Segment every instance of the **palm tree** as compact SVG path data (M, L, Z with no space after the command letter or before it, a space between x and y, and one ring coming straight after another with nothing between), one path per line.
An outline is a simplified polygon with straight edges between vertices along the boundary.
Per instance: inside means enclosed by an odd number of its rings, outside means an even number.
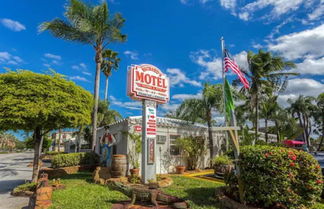
M271 117L274 112L278 107L277 98L277 96L273 96L269 97L261 102L261 116L264 118L265 122L265 139L268 144L268 122L271 118Z
M202 98L197 99L195 98L191 99L187 99L177 108L176 113L177 117L185 120L195 122L198 120L202 120L206 122L208 127L209 151L210 149L210 160L212 160L214 156L213 138L212 131L212 111L214 110L223 111L224 107L223 106L223 88L221 84L213 85L205 84L203 89Z
M277 142L279 143L283 138L293 139L299 136L303 131L298 124L295 118L291 116L288 111L289 110L281 108L279 105L276 105L274 109L272 111L272 115L271 113L270 118L273 122L274 120L275 126L268 129L270 129L269 131L276 134L277 136Z
M310 135L312 131L312 127L311 118L316 107L313 103L315 100L315 98L308 96L302 96L302 95L297 98L297 100L293 101L290 99L288 99L288 102L292 105L288 108L293 117L297 118L299 120L299 124L303 129L303 138L307 145L311 147L310 136Z
M67 20L55 19L49 22L45 22L41 24L40 29L42 31L48 30L56 37L70 41L73 41L91 45L95 51L96 72L95 75L94 98L94 105L92 117L92 150L94 150L96 141L97 121L97 114L99 94L99 90L100 72L103 60L102 53L107 45L114 42L124 42L126 39L126 35L121 34L121 29L125 21L120 14L117 14L112 17L109 13L108 6L106 2L96 6L89 5L77 0L70 0L70 4L66 8L65 16Z
M316 112L314 112L314 117L316 125L315 128L315 133L319 135L320 135L320 142L318 147L318 151L320 151L323 144L324 138L324 93L321 93L317 98L316 100L317 106Z
M112 70L117 70L119 66L120 58L118 58L118 53L111 50L104 50L102 54L103 60L101 67L102 72L103 72L106 77L105 88L105 100L108 100L108 79L112 72Z
M250 89L241 88L241 92L245 92L248 99L246 104L249 105L251 110L254 114L252 121L254 125L255 133L255 140L258 136L259 122L260 97L265 94L269 95L274 89L274 83L280 80L280 78L285 77L287 78L288 75L297 75L294 73L281 72L284 70L295 67L295 63L283 61L283 58L277 56L273 56L270 52L260 51L256 54L250 51L247 56L248 61L249 65L249 70L247 71L243 69L243 73L246 75L250 82ZM237 81L233 82L237 84Z

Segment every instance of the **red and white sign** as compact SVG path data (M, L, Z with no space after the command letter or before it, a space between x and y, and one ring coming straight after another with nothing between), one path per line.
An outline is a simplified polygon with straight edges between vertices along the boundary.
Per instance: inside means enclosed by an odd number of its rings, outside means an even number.
M138 125L135 125L134 127L134 131L137 132L141 132L142 130L142 126Z
M156 134L156 108L154 107L146 107L146 135L149 136L155 136Z
M155 101L160 104L168 103L169 99L169 79L156 67L152 65L146 64L140 65L133 65L129 67L128 74L128 78L127 93L132 99L139 100L148 100Z

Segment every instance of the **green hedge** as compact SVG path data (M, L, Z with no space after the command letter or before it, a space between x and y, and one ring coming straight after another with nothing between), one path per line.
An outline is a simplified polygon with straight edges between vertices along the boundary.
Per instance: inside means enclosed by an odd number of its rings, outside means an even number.
M97 154L93 153L87 153L83 152L81 153L77 153L63 154L59 154L54 156L52 162L52 167L55 168L72 166L85 165L94 165L98 164L99 160L99 156Z
M44 153L47 155L51 155L64 154L64 152L52 151L48 151Z
M271 207L275 205L280 205L289 208L299 208L312 206L319 198L321 194L323 185L321 169L320 166L314 157L306 152L288 148L269 146L246 146L241 149L240 159L239 163L241 174L241 178L244 189L244 198L247 203L261 207ZM235 188L237 189L237 178L226 178L225 180L231 189ZM231 193L236 195L239 193L232 190ZM236 187L232 186L236 184Z

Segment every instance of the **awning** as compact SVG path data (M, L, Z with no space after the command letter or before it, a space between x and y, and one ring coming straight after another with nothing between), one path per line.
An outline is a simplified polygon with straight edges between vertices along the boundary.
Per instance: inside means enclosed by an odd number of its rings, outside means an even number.
M284 139L283 144L290 146L297 145L301 145L306 144L304 142L295 140L285 140Z

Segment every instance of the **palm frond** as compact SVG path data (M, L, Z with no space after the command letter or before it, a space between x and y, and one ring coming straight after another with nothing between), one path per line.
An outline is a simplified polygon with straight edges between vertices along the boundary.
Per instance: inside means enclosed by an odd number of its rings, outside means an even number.
M86 44L92 44L94 39L94 35L92 33L84 32L81 31L76 28L72 25L62 20L58 19L55 19L50 22L45 22L40 25L39 30L42 31L49 30L52 35L59 38L71 41L77 41Z

